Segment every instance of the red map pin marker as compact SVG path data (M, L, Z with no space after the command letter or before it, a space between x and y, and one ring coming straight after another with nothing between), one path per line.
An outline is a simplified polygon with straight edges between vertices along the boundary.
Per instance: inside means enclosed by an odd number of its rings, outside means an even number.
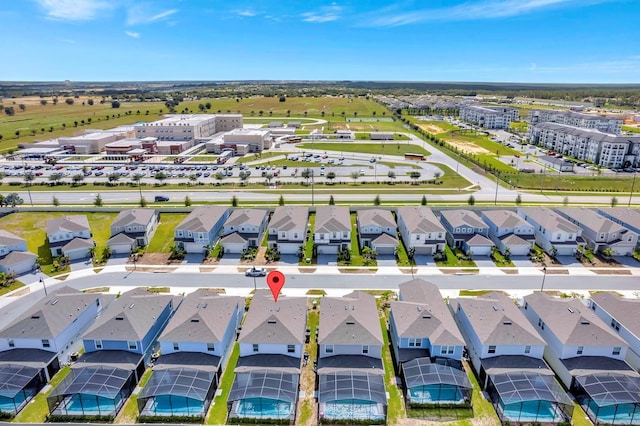
M278 271L271 271L267 276L266 280L268 285L271 290L275 302L277 302L279 294L285 283L285 279L284 274Z

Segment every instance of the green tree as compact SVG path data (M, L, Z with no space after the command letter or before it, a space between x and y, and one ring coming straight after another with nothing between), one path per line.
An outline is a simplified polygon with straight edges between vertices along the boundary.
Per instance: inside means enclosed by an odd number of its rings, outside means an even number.
M24 201L17 193L10 193L5 197L4 204L9 205L7 206L16 207L17 205L21 205L25 202Z
M145 207L147 206L147 202L145 198L146 197L140 197L139 202L139 206L144 208Z
M335 203L334 196L332 195L330 195L329 202L328 204L331 205L335 205Z
M521 194L518 193L516 199L515 198L515 203L518 207L519 206L522 204L522 199Z
M121 178L120 174L116 173L110 173L107 178L110 185L115 186L120 178Z
M426 195L423 195L421 200L421 204L422 206L426 206L428 203L427 204L427 199Z
M470 195L467 201L468 205L472 206L475 205L475 197L472 195Z
M388 176L390 180L389 182L393 185L394 181L396 178L396 174L393 170L389 170L388 174L386 175Z
M413 180L412 184L415 185L417 184L417 180L420 178L421 174L419 171L414 170L409 173L410 178Z
M353 171L350 175L354 182L354 184L356 184L358 179L360 175L358 171Z
M245 186L251 174L249 171L242 171L239 173L239 177L241 180L241 185L244 186Z
M190 195L186 195L184 201L185 208L186 207L190 207L192 204L191 198L188 196Z
M190 186L191 185L196 183L198 178L196 174L190 174L188 178L190 182Z
M231 199L231 206L234 207L238 207L239 202L237 196L233 195Z
M567 196L563 197L563 206L565 206L565 207L569 205L569 198L570 197Z
M380 206L381 204L381 200L379 195L375 195L377 196L374 198L373 204L376 206Z
M333 184L333 181L336 177L336 173L332 171L327 173L326 178L327 179L329 180L330 184Z
M65 101L66 104L69 105L73 105L74 103L74 99L72 98L66 98Z
M285 200L283 196L284 195L280 195L278 204L280 205L278 206L284 206L285 204Z
M309 180L311 179L313 175L313 171L309 168L305 168L301 173L301 177L302 177L307 181L306 184L307 185L309 184Z
M611 199L610 203L611 207L616 207L618 205L618 201L617 197L613 196Z
M52 204L56 207L57 207L61 204L60 203L57 197L55 195L52 200Z
M160 171L158 171L154 176L155 179L159 181L162 186L163 183L168 177L164 172Z
M97 194L94 200L94 206L99 207L103 206L103 202L102 198L100 194Z
M19 103L19 109L24 112L26 109L26 105L21 103L20 105Z

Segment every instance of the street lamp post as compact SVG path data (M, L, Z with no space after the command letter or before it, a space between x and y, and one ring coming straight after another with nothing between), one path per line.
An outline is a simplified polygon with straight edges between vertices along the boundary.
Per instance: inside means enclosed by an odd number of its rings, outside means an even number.
M543 267L543 277L540 291L542 292L543 291L545 282L547 269L546 267L547 266Z
M43 289L46 297L47 295L47 291L44 280L41 276L39 280L43 287Z
M498 190L499 186L499 179L497 173L496 176L496 188L494 202L494 206L497 205Z
M632 184L629 198L628 203L628 207L630 207L632 199L635 183L636 177L636 173L634 170Z
M314 172L312 168L311 173L311 186L312 202L312 206L314 206Z

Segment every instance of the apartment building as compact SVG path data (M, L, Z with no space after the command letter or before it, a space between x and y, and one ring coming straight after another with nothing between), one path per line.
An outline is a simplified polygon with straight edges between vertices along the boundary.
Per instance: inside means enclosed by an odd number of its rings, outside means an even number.
M508 128L510 123L519 119L519 111L517 108L507 107L500 107L477 105L465 105L460 107L460 118L465 121L475 124L488 129L499 129Z
M613 117L609 117L598 115L587 114L566 110L557 110L545 109L541 110L533 109L529 111L528 120L530 124L547 122L551 122L573 126L588 129L593 129L604 133L608 133L618 135L621 133L621 127L623 123L622 119Z

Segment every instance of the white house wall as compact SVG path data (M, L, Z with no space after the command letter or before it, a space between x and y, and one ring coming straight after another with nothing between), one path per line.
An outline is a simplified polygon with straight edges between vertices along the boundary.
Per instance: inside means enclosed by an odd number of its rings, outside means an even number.
M367 356L372 358L381 359L382 356L381 347L380 345L368 345L368 353L363 355L363 345L328 345L333 347L333 353L326 353L326 345L320 345L320 358L325 358L333 356L342 355L356 355Z
M292 353L288 353L288 344L259 344L259 351L254 353L253 348L253 344L249 343L240 343L240 357L263 354L277 354L299 358L301 357L301 345L297 344L295 346L295 351Z

